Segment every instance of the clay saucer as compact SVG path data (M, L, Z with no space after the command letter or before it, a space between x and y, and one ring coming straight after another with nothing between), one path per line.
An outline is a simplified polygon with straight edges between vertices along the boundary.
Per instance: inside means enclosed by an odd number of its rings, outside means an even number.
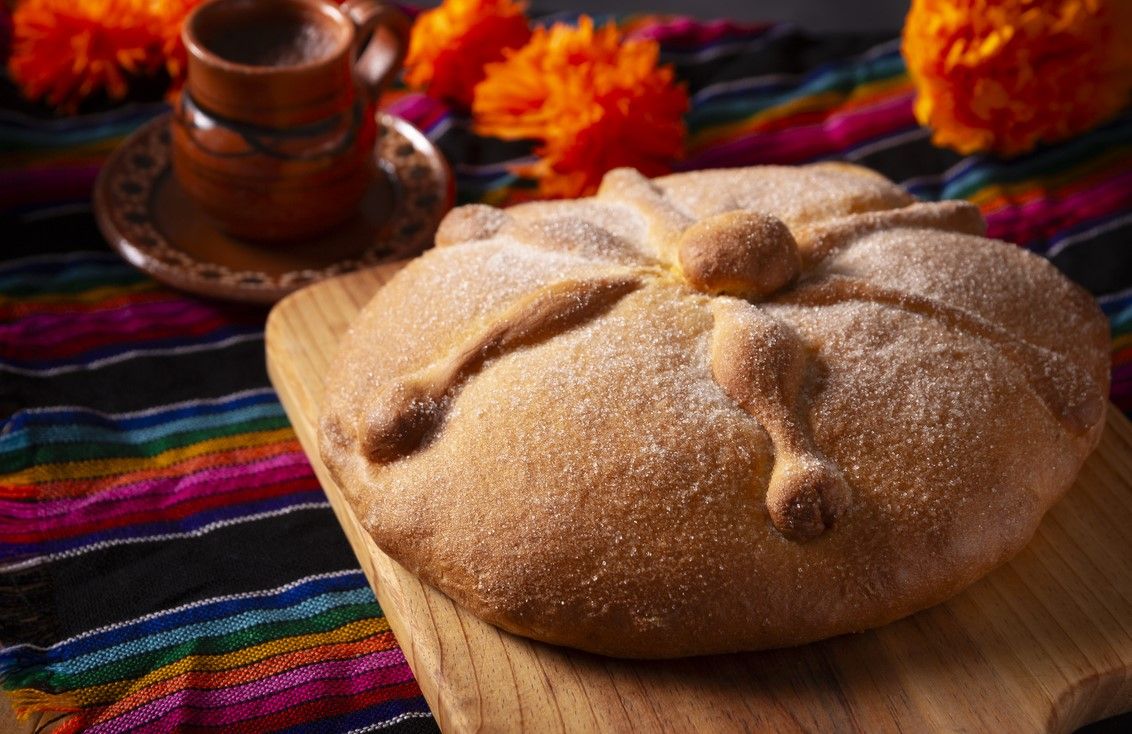
M451 174L441 154L423 134L399 117L378 112L378 138L374 152L377 174L352 220L318 237L281 245L248 242L223 233L189 199L170 171L170 116L158 118L134 132L107 160L95 185L94 206L99 227L111 246L132 264L168 285L206 296L247 302L272 303L306 284L375 264L410 257L428 247L441 217L453 205L454 189Z

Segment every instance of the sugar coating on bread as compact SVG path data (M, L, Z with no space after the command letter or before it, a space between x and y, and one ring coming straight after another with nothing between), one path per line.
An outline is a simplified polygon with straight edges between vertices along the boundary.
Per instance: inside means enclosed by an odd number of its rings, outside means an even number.
M663 657L784 646L880 625L949 597L1022 549L1100 438L1108 384L1107 325L1091 299L1044 260L1014 246L986 239L977 209L963 202L919 203L879 175L844 163L686 173L649 180L630 170L612 171L592 199L526 204L504 210L474 204L450 212L437 234L438 247L412 262L376 295L350 327L328 380L320 431L321 454L365 526L386 553L487 621L519 634L614 656Z

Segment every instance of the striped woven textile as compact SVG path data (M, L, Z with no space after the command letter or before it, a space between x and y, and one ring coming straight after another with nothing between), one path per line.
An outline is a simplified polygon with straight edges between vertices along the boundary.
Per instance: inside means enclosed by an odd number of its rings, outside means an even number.
M262 354L263 312L200 301L159 286L98 246L97 233L78 229L69 235L79 250L19 257L0 263L0 398L5 410L0 443L0 640L0 673L17 709L74 712L65 729L98 732L149 731L225 726L257 731L434 730L427 706L266 379ZM42 249L31 225L14 245L25 253Z
M94 227L87 201L101 160L127 133L165 109L162 105L136 105L70 119L47 120L8 110L0 115L0 590L0 676L20 711L65 714L65 731L122 732L189 730L362 732L434 730L427 706L267 381L263 360L263 310L211 302L162 287L110 254ZM934 148L911 114L912 91L892 38L814 37L785 25L744 26L640 16L626 21L634 34L657 39L692 94L689 153L681 168L846 159L876 168L925 199L968 198L983 208L993 234L1043 254L1097 296L1114 326L1114 399L1127 411L1132 405L1132 114L1079 138L1011 161L957 155ZM400 93L388 106L426 131L453 162L461 200L501 203L528 193L531 185L510 174L509 164L530 157L526 145L475 138L467 121L421 95Z

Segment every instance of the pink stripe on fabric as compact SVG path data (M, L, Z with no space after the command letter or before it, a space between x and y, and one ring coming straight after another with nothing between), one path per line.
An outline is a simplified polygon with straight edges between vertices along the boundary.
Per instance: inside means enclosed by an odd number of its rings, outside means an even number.
M183 294L168 293L157 299L149 300L143 303L128 303L117 305L97 311L98 318L110 322L118 322L131 317L131 310L142 306L149 307L159 311L163 309L175 309L194 302L187 300ZM21 323L26 323L38 329L52 329L69 324L74 318L74 313L48 313L33 313L21 319Z
M849 148L871 140L876 137L876 130L879 126L887 133L899 127L899 133L917 126L913 110L914 92L909 92L883 100L875 105L831 114L822 125L828 139L834 147L830 150L849 153Z
M412 674L400 649L382 651L357 658L316 663L286 671L270 677L217 690L183 689L124 713L118 717L99 723L87 730L87 734L108 734L140 726L136 731L165 731L185 723L216 726L233 725L248 719L273 713L325 695L355 695L377 687L411 681ZM206 706L219 698L230 703L224 706L187 710L187 706Z
M705 149L689 157L678 166L680 170L722 166L730 167L763 163L799 163L827 155L846 152L848 148L885 136L899 134L916 126L911 105L913 95L903 92L898 96L886 99L874 105L840 113L835 111L820 123L768 132L755 132Z
M700 50L704 46L723 40L732 40L739 41L759 36L772 26L768 23L753 23L747 24L724 20L701 22L686 16L679 16L641 25L633 29L628 37L652 40L671 45L688 44L690 51Z
M1024 245L1047 240L1068 226L1127 210L1132 203L1132 171L1125 171L1103 181L1092 187L1063 197L1053 192L1036 200L986 213L989 235Z
M181 298L176 300L125 304L118 308L90 313L38 314L0 327L0 339L6 335L20 339L22 346L52 346L69 341L78 336L88 337L97 334L112 334L124 338L130 337L132 331L156 324L173 327L181 327L211 319L222 318L223 314L213 307L203 305L188 299Z
M75 498L66 498L32 503L11 501L0 502L0 529L21 530L42 524L55 527L75 522L86 522L94 518L108 518L154 508L168 508L189 500L227 492L246 484L249 478L255 477L259 482L280 482L313 474L302 451L289 452L246 464L212 467L187 475L145 480L121 486L101 493Z
M411 93L398 98L386 106L386 110L407 120L422 130L429 131L441 121L447 119L450 111L448 107L438 100L423 94Z
M439 101L420 93L408 93L382 107L387 111L407 119L418 115L437 106L443 106Z

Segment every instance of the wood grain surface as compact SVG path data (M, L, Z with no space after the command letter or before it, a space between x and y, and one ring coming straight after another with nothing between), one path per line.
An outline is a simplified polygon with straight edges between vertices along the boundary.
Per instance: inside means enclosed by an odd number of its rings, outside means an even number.
M555 647L514 636L483 623L384 555L361 528L318 457L315 432L323 375L333 368L335 342L356 312L397 268L396 264L327 281L295 293L274 308L267 325L267 362L271 378L434 713L444 732L503 731L927 731L1062 732L1132 708L1132 425L1111 406L1105 434L1068 496L1049 513L1031 544L1019 556L951 601L880 629L792 649L667 661L622 661Z

